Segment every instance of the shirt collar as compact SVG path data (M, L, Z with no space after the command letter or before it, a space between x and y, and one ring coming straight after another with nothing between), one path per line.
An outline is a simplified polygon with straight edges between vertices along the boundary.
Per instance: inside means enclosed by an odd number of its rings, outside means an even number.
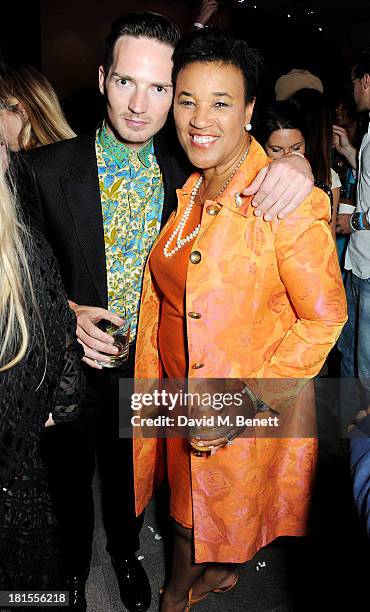
M140 149L133 149L127 146L123 143L115 138L113 134L107 130L105 122L97 132L97 140L105 152L121 166L130 161L136 156L143 165L148 168L151 166L154 158L154 149L153 138Z

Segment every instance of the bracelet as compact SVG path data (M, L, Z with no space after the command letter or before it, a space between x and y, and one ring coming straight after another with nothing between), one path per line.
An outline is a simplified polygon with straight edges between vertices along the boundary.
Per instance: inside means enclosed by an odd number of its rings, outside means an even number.
M193 27L198 29L202 29L206 27L205 25L199 22L194 22Z
M252 401L255 412L263 412L271 409L270 408L270 407L253 393L253 391L246 385L245 385L241 392L243 395L247 395Z

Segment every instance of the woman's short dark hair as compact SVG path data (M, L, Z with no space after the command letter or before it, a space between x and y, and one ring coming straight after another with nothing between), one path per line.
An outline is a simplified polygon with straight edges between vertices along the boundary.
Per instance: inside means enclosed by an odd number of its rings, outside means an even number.
M129 13L118 18L113 23L105 44L105 52L103 64L105 75L107 75L112 65L115 45L119 38L123 36L130 36L136 38L147 38L155 40L168 45L174 48L180 39L180 30L176 23L170 19L160 14L152 12L138 12L136 13Z
M353 65L353 76L356 78L362 78L366 74L370 74L370 47L364 48Z
M289 101L276 101L265 109L261 116L260 127L258 138L263 145L267 142L272 133L278 130L285 129L296 129L300 131L305 139L306 138L307 132L307 125L303 115L296 105Z
M173 74L173 79L174 85L180 71L189 64L202 62L209 63L211 62L232 65L240 69L244 78L245 92L245 98L246 102L250 102L254 100L258 92L261 76L264 66L264 62L258 50L249 47L244 40L236 39L232 36L220 28L214 27L211 27L200 30L196 30L185 36L181 39L175 50L173 58L174 63Z

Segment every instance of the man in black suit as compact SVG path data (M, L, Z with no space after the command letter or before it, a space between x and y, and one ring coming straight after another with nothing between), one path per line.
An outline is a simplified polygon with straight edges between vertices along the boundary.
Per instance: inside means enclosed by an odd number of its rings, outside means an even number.
M44 454L60 529L63 567L71 593L71 609L86 610L85 583L89 571L93 529L93 502L91 486L95 464L95 451L101 478L104 527L107 535L107 546L118 581L122 600L128 610L140 612L148 609L150 604L150 588L145 572L135 554L139 547L139 533L143 517L136 518L134 510L132 468L132 445L130 440L118 440L118 379L133 377L136 328L143 268L153 241L176 204L176 189L184 183L191 170L176 143L164 127L172 101L172 51L180 35L177 26L164 17L149 13L127 15L115 21L107 41L104 63L99 70L99 86L107 101L107 114L104 124L96 132L35 150L25 157L28 191L25 197L31 221L43 231L57 256L70 303L77 316L79 341L84 345L88 392L79 418L75 423L48 429L44 442ZM264 178L260 194L262 213L271 206L273 214L286 203L288 213L312 188L312 180L305 161L296 156L256 179L255 190ZM102 318L119 325L122 312L131 320L130 360L115 370L101 366L117 351L110 336L96 326ZM298 188L292 190L292 174Z

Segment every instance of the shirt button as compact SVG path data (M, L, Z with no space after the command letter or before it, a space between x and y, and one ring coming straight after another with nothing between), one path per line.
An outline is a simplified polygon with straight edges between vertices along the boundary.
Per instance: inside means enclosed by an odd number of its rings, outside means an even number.
M193 251L190 255L190 259L191 263L196 264L198 264L201 260L201 253L198 251Z
M203 363L196 363L192 365L192 369L199 369L203 368L205 364Z
M202 315L200 313L196 312L189 312L188 315L191 318L196 319L200 319Z
M206 211L209 215L214 216L218 214L219 210L219 208L218 207L214 205L211 205L206 208Z

